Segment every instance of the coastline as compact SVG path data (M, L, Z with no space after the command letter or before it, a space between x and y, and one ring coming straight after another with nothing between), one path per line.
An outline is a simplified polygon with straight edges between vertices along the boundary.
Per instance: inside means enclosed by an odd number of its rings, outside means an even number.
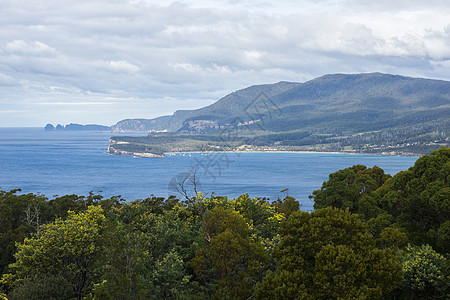
M387 156L395 156L416 157L420 157L424 154L408 153L391 152L369 153L358 152L342 151L313 151L309 150L301 151L294 151L290 150L288 151L276 150L272 151L262 150L251 150L229 151L187 151L167 152L162 155L152 153L148 152L133 152L118 150L110 146L106 149L108 154L122 156L128 156L144 158L166 158L169 156L179 154L193 154L191 153L200 154L229 153L237 154L242 153L294 153L317 154L323 154L362 155Z
M279 150L270 151L260 150L244 150L242 151L190 151L168 152L164 154L169 155L178 154L185 153L183 154L194 153L198 154L207 153L303 153L308 154L306 153L313 154L341 154L362 155L366 155L389 156L397 156L416 157L420 157L425 154L409 153L391 152L369 153L360 152L340 151L318 151L306 150L304 151L300 150L296 151L292 150L285 150L287 151Z
M145 158L164 158L168 157L166 155L162 155L146 152L147 153L137 152L133 152L121 150L118 150L111 146L109 146L106 151L108 154L120 156L127 156Z

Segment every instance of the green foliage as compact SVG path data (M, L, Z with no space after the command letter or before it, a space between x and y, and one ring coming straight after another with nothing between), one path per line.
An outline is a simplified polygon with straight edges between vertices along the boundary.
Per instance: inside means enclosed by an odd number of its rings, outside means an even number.
M250 230L256 234L256 236L262 240L271 240L277 233L281 221L285 219L286 215L281 208L284 205L283 209L287 212L298 210L298 202L294 199L290 197L278 202L271 204L264 199L258 198L250 198L248 194L243 194L238 197L230 200L225 197L212 197L204 200L204 204L206 209L212 209L217 206L219 206L232 209L240 214L245 219L246 223L250 226ZM292 206L288 209L288 205Z
M31 233L35 233L40 230L40 225L44 224L49 217L48 210L48 206L45 197L32 194L16 195L20 190L16 189L9 192L0 191L0 243L3 247L0 247L0 274L5 272L8 265L14 261L13 255L16 250L15 242L20 242Z
M292 197L288 196L286 196L284 200L278 199L274 204L277 212L284 215L287 219L292 212L297 211L298 211L300 207L300 203Z
M412 296L415 299L445 299L450 291L450 284L449 267L445 258L441 255L433 250L431 246L427 245L423 245L419 247L407 246L402 257L402 264L404 275L404 279L401 285L401 293Z
M90 286L95 276L93 272L102 250L102 244L101 233L104 227L105 217L101 208L93 206L89 206L86 212L77 213L69 211L67 220L58 219L53 223L44 226L38 235L31 238L26 238L23 243L19 244L17 252L15 255L16 262L10 266L12 273L3 275L2 282L13 288L22 285L24 279L35 274L58 274L70 283L78 298L82 297Z
M183 203L174 197L155 197L127 202L119 197L106 199L92 193L87 196L67 195L48 200L45 196L30 194L20 195L16 189L9 192L0 191L0 241L4 247L0 248L1 291L6 291L9 299L212 299L375 299L392 297L400 299L443 299L449 292L448 262L444 258L448 253L450 230L449 210L450 148L443 148L431 155L420 158L412 168L391 177L377 167L369 168L358 165L333 173L320 189L313 192L316 211L309 213L299 211L299 203L290 196L270 203L264 198L250 198L246 193L234 199L212 195L208 199L199 194Z
M197 250L196 257L191 261L198 275L205 273L209 277L217 280L217 284L214 289L214 297L221 299L246 299L251 296L254 284L260 277L268 257L260 243L251 240L249 233L249 227L244 218L236 212L230 209L225 209L221 207L216 207L209 212L207 220L208 228L210 232L211 240Z
M0 190L0 244L5 246L0 248L0 274L7 272L7 266L15 261L13 255L16 251L16 244L21 242L32 234L37 233L41 230L42 225L52 222L57 218L66 218L69 210L74 211L85 211L89 205L96 205L100 203L102 197L91 192L87 197L74 195L66 195L49 200L45 197L41 195L31 194L18 194L20 188L6 192Z
M300 299L353 298L378 298L392 290L401 279L401 271L399 259L390 249L378 250L371 235L366 232L364 223L348 211L344 211L333 208L318 209L310 214L305 212L294 212L282 225L280 231L281 241L274 251L274 255L279 263L278 269L274 272L269 272L257 288L256 297L263 299L275 299L296 298Z
M154 197L142 200L138 200L114 207L107 215L111 223L108 228L106 243L106 251L107 263L101 267L102 281L94 287L93 297L115 299L119 298L132 299L146 299L150 298L179 299L189 298L191 294L201 293L201 289L196 282L190 282L191 274L188 262L194 257L196 245L202 240L200 226L190 210L173 197L167 199Z
M192 276L187 274L186 269L186 265L177 253L173 252L168 252L163 258L157 261L149 279L150 279L151 285L148 294L152 299L181 299L189 295L189 281Z
M364 166L355 166L330 174L329 180L323 183L322 188L313 192L314 205L316 209L327 207L348 208L351 212L359 214L367 222L369 231L373 234L379 247L403 247L407 241L416 245L429 244L439 252L448 255L448 248L450 227L449 223L450 207L450 148L443 147L430 155L419 158L413 167L406 171L400 172L391 178L378 167L368 169Z
M408 235L408 241L414 245L429 244L438 251L444 254L448 253L448 224L450 212L450 148L442 148L428 156L424 156L418 159L413 167L406 171L401 172L396 175L377 191L380 203L385 210L394 217L399 226L405 228Z
M443 253L448 253L448 248L450 244L450 220L448 220L439 227L439 229L437 233L437 237L436 248L440 250Z
M329 180L324 182L320 190L314 191L310 198L314 199L314 209L324 208L329 206L344 209L348 208L351 212L361 214L367 219L377 216L381 211L373 197L372 193L384 184L386 180L390 178L390 175L384 174L383 170L376 166L370 168L360 165L355 166L338 171L329 175Z
M76 296L69 282L66 281L62 276L58 275L44 274L37 274L33 276L28 277L24 280L22 285L15 289L7 295L9 300L23 300L21 299L37 300L46 299L51 300L72 299Z
M252 86L229 94L212 105L195 110L178 111L173 115L150 120L140 119L120 121L112 127L115 131L134 132L148 132L152 130L168 130L172 134L177 131L190 133L177 144L171 142L169 148L185 151L198 150L204 146L195 143L195 136L213 136L209 141L223 150L226 146L220 143L214 143L223 133L231 128L237 134L229 150L235 149L244 142L240 138L251 136L245 143L250 145L267 146L281 150L319 150L336 151L350 145L354 150L371 153L395 152L428 154L433 150L442 146L448 146L449 119L450 109L448 105L450 98L448 82L418 79L374 73L348 75L338 74L325 76L303 83L281 82L273 84ZM144 143L159 151L166 143L147 141ZM210 126L191 126L196 120L198 125L205 121ZM137 145L141 144L141 140L136 139L131 142ZM258 121L252 124L243 125L249 121ZM158 138L165 135L157 132Z
M131 231L128 227L121 223L114 226L110 225L107 232L105 232L105 244L103 256L107 259L98 271L101 273L101 283L94 286L92 295L99 299L142 299L146 291L140 274L145 271L145 264L148 253L145 235L141 233Z

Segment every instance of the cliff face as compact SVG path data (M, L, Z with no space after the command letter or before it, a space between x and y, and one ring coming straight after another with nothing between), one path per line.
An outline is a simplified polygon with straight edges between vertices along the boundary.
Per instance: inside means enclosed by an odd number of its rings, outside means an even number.
M131 132L141 132L145 133L153 131L170 131L173 127L179 126L171 122L173 116L164 116L154 119L129 119L123 120L119 122L111 127L112 132L120 132L124 133Z

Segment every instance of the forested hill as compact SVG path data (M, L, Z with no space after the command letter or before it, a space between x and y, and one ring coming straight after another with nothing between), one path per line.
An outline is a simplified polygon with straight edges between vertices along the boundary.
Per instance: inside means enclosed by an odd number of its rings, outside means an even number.
M183 127L187 120L212 120L220 125L232 124L233 119L237 117L248 119L253 105L260 103L258 96L268 97L271 101L267 101L258 110L260 114L267 110L281 110L281 112L272 118L270 126L266 130L282 131L298 129L319 128L324 131L332 125L338 125L338 129L356 130L357 125L364 123L364 129L374 130L396 126L405 122L421 123L430 119L446 116L450 108L450 82L446 81L414 78L377 73L349 75L341 74L327 75L302 83L278 82L280 83L253 86L231 93L209 106L195 110L185 110L177 111L173 115L150 120L142 119L122 120L112 127L114 131L136 131L146 132L152 130L161 130L176 131ZM277 126L280 121L283 126Z
M306 150L341 150L350 148L357 151L387 151L392 148L407 151L412 145L414 153L429 153L430 149L448 146L450 123L450 82L446 81L415 78L377 73L348 75L342 74L326 75L304 83L282 82L272 84L252 86L232 93L209 106L195 110L177 111L173 115L150 120L142 119L122 120L111 128L116 132L139 132L164 131L188 134L216 134L226 129L235 128L241 136L250 136L260 145L270 146L279 145L316 148ZM370 149L362 149L368 145Z

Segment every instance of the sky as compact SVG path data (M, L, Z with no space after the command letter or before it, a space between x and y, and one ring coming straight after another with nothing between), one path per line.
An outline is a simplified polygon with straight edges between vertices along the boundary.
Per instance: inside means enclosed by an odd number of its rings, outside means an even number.
M254 1L250 0L188 0L184 1L154 0L0 0L0 127L43 127L46 123L59 124L77 123L112 125L123 119L132 118L151 118L171 114L180 109L195 109L211 104L229 93L252 85L285 81L304 82L326 74L379 72L416 77L450 80L450 0L285 0Z

